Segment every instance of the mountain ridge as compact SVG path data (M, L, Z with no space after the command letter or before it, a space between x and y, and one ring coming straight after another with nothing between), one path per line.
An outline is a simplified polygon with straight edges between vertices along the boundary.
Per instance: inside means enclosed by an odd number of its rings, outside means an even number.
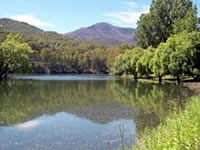
M134 33L136 32L136 29L132 28L128 28L118 27L111 24L104 22L100 22L102 23L97 23L93 25L87 27L83 27L79 29L65 34L66 35L76 40L81 40L90 41L99 42L103 43L107 45L118 45L122 43L135 43L137 42L133 40Z

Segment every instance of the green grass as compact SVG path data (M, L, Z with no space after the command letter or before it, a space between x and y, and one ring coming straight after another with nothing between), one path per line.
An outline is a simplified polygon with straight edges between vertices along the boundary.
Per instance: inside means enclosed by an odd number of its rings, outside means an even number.
M187 103L184 111L178 113L174 113L171 118L172 119L167 119L163 124L152 130L147 130L141 137L137 143L132 149L133 150L200 150L200 97L192 97Z

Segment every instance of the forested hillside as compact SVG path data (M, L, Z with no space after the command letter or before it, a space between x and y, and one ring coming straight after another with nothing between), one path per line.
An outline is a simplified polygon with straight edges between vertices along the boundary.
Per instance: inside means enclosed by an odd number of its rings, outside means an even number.
M85 42L72 39L64 35L53 32L46 32L42 30L28 24L16 21L9 19L0 19L1 31L1 41L3 41L8 33L15 33L19 34L23 37L24 41L28 43L34 51L34 53L30 55L33 62L33 71L37 73L107 73L115 58L119 53L128 47L132 48L134 46L132 44L113 47L108 47L102 44L91 42ZM111 59L107 59L108 56Z

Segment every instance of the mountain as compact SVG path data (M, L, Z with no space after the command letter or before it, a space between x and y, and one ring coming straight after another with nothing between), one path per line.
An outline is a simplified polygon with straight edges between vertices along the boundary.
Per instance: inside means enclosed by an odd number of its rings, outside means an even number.
M13 21L15 20L5 18L1 18L3 19L0 19L0 24L3 29L9 32L13 32L20 33L24 35L37 34L39 34L44 31L38 28L23 22Z
M133 40L134 32L135 34L136 30L132 28L123 28L111 25L112 24L104 23L100 23L84 28L80 28L80 29L73 32L67 33L66 35L74 39L79 40L93 41L97 42L101 42L108 45L117 45L123 43L135 43L137 42Z
M66 36L64 36L55 32L49 32L43 31L43 30L29 24L24 22L21 22L6 18L2 18L1 20L0 18L0 26L2 27L3 31L10 33L17 33L24 37L25 39L36 40L34 39L39 40L57 41L60 40L72 40L72 39Z

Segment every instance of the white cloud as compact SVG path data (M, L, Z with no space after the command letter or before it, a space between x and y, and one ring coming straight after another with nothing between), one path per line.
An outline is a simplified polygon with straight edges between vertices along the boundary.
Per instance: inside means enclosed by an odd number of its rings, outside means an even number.
M141 14L142 13L136 12L117 12L115 13L111 13L105 14L103 15L109 17L113 20L112 23L113 21L114 23L114 19L116 23L117 21L121 23L121 24L128 23L126 24L136 25L137 22Z
M124 2L124 4L128 6L130 8L137 8L138 6L139 5L135 2Z
M137 23L137 22L139 19L141 15L141 14L146 13L148 13L149 9L149 6L145 5L140 5L134 2L125 2L122 4L127 5L128 9L129 7L128 11L113 12L104 14L104 16L108 17L111 22L116 23L122 25L129 25L133 27L136 27ZM131 8L132 10L129 9Z
M53 24L47 23L40 20L34 16L32 15L17 15L9 18L12 18L10 19L16 20L21 22L25 22L32 25L39 27L50 27L51 28L56 26Z

